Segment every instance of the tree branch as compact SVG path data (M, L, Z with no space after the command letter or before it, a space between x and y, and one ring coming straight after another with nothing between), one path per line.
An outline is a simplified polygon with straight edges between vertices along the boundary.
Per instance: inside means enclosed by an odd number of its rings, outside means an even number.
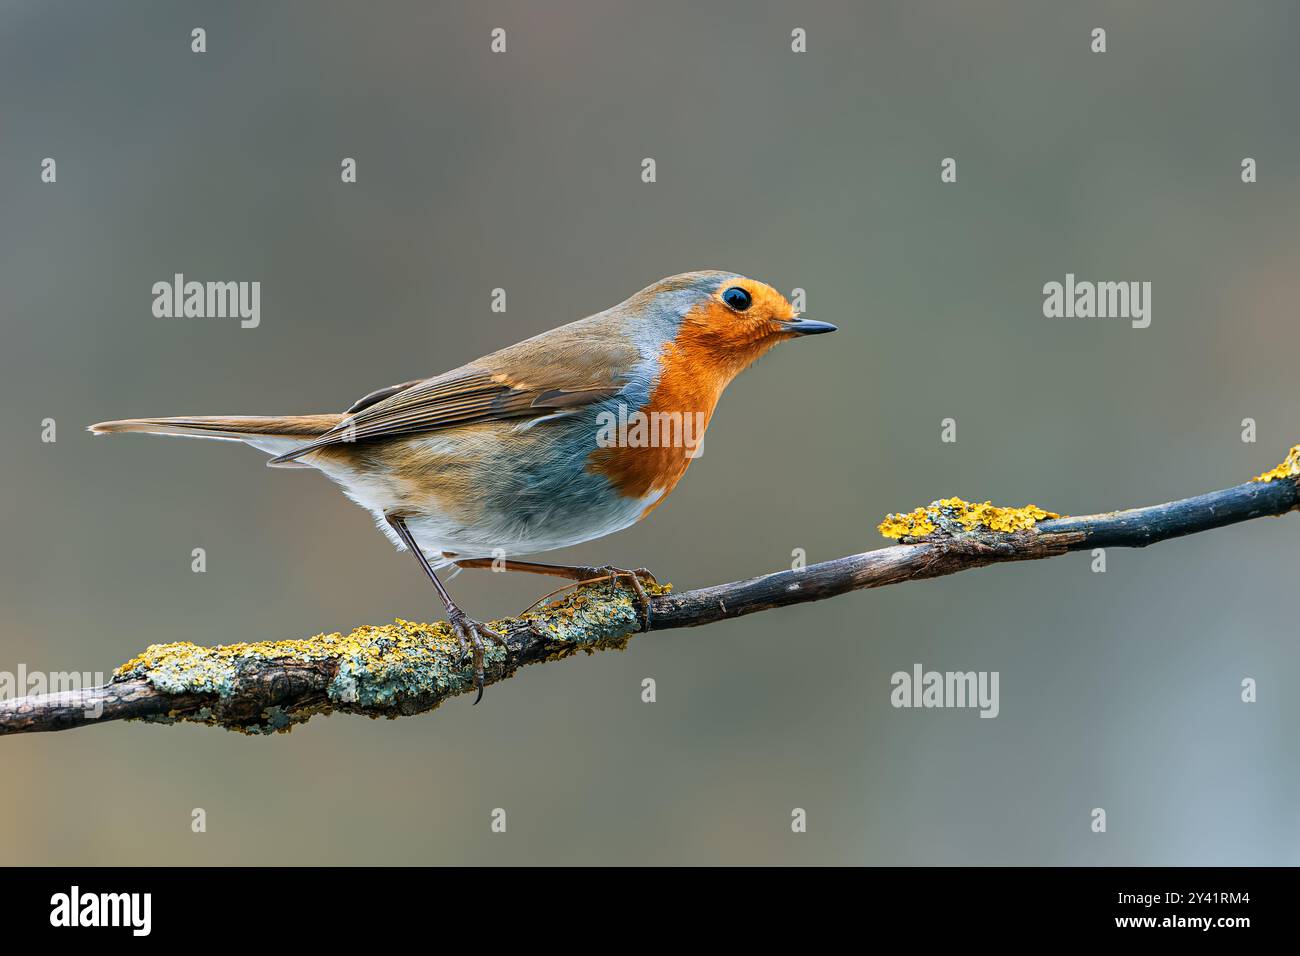
M362 626L350 633L205 648L188 643L153 645L117 670L108 685L0 701L0 735L58 730L119 719L199 722L253 734L284 730L319 713L343 712L390 718L432 710L449 698L473 690L472 668L445 623L426 625L399 620L389 626ZM1033 507L1007 509L947 499L905 515L890 515L880 529L903 543L809 566L682 593L649 586L652 631L700 625L778 607L825 599L850 591L936 577L997 563L1048 558L1079 550L1108 547L1140 547L1265 516L1281 515L1300 507L1300 445L1296 445L1283 464L1249 482L1208 494L1149 507L1078 517L1059 517ZM484 662L488 684L513 676L521 666L622 646L642 628L628 588L595 583L523 616L490 623L506 637L509 653L489 644Z

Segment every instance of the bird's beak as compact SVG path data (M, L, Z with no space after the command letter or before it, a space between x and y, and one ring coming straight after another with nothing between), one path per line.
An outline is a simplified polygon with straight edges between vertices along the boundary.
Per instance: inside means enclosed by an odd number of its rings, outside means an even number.
M800 318L793 318L782 323L783 329L793 334L802 336L826 333L836 331L837 327L830 323Z

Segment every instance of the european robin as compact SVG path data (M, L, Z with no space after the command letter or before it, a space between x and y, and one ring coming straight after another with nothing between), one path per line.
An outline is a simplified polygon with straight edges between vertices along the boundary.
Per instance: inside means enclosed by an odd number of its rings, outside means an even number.
M273 455L271 467L314 467L339 484L350 498L369 511L396 546L412 551L437 591L464 653L472 653L479 697L483 696L483 636L503 644L501 635L469 617L453 601L436 573L448 567L498 567L584 580L595 576L626 577L639 599L644 628L650 611L640 579L655 580L645 569L575 568L507 560L511 556L563 548L624 529L645 517L669 495L698 453L705 429L723 391L734 377L780 341L834 330L836 326L799 317L785 297L764 283L729 272L701 271L664 278L610 309L548 331L439 375L396 384L370 393L340 414L293 416L208 416L133 419L92 424L92 433L139 432L238 440Z

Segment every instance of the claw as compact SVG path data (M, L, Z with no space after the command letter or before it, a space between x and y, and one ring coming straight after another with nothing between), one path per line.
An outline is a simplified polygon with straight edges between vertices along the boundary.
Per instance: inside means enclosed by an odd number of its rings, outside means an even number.
M470 631L476 643L474 648L473 661L474 680L477 690L475 705L481 700L484 691L485 681L481 643L476 631Z
M474 680L477 689L477 693L474 705L478 704L483 696L485 683L484 662L484 650L481 637L473 622L468 622L468 629L473 649Z
M643 578L658 586L658 581L652 573L644 567L633 570L621 569L608 564L599 570L609 576L610 588L610 597L614 597L614 590L620 577L627 577L635 594L635 603L643 632L649 631L651 618L650 601L642 583Z
M482 637L484 635L506 650L506 665L508 669L510 659L509 648L505 638L494 630L470 618L458 608L452 607L448 614L449 620L460 644L463 664L467 656L472 659L475 686L477 690L474 706L483 698L485 683L484 656L485 649Z
M461 654L460 663L463 665L470 656L470 650L463 627L459 621L452 619L451 622L453 632L457 639Z
M645 579L658 588L659 583L655 575L646 568L642 567L637 569L633 572L636 577L641 579Z

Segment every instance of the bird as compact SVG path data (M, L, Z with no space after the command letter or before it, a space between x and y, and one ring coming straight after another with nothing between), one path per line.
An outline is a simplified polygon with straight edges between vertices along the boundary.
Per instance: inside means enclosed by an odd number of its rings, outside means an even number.
M465 660L472 658L478 703L483 694L485 637L504 647L503 635L471 617L453 601L438 573L457 568L483 568L546 574L584 581L598 575L627 580L639 601L639 624L649 629L649 603L641 580L657 583L649 571L542 564L516 558L583 543L624 529L647 517L669 496L701 449L704 432L727 385L768 350L786 340L835 331L835 325L802 317L779 290L735 272L704 270L665 277L610 308L539 334L441 374L372 390L341 413L280 416L188 416L107 421L88 426L95 435L136 432L240 441L270 455L269 466L316 469L335 482L352 501L369 511L398 550L410 550L436 590Z

